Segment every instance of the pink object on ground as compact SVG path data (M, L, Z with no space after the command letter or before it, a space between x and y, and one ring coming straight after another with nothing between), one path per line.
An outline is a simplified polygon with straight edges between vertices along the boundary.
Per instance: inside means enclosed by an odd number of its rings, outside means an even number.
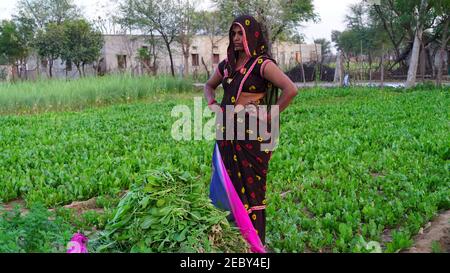
M76 233L72 238L68 244L67 247L67 253L88 253L87 247L88 239L87 237L80 233Z

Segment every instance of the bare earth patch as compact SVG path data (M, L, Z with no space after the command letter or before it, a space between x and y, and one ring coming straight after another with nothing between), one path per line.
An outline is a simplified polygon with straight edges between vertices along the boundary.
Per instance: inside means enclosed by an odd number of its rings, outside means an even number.
M13 211L16 207L19 207L22 214L24 214L28 213L28 209L24 208L26 207L26 204L24 200L20 199L16 199L7 203L0 203L0 207L5 211L9 212Z
M432 246L434 241L439 245L441 252L450 253L450 209L441 214L433 221L425 226L414 239L415 243L414 243L413 247L403 252L410 253L433 253Z
M86 201L74 202L68 205L64 206L64 208L75 210L78 214L81 214L86 211L95 211L101 213L105 210L102 209L97 207L96 202L97 202L97 198L93 198Z
M99 213L105 212L103 208L98 208L96 204L97 198L93 198L86 201L74 202L70 204L63 207L64 208L70 209L75 211L79 214L81 214L87 211L95 211ZM6 203L0 203L0 206L6 211L10 212L14 210L17 205L20 208L21 214L24 215L28 214L29 210L26 207L25 201L21 199L17 199ZM54 211L56 209L52 208L48 210L50 211Z

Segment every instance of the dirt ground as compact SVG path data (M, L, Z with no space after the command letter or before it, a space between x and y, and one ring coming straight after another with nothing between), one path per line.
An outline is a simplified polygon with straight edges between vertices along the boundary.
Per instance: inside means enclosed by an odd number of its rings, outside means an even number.
M442 213L435 219L424 227L414 239L414 245L409 249L403 252L410 253L433 253L432 246L434 241L439 245L440 251L446 253L450 253L450 210Z
M75 211L79 214L81 214L87 211L96 211L100 213L104 210L100 208L97 208L96 203L97 198L93 198L86 201L74 202L68 205L64 206L64 208L71 209ZM14 200L4 204L0 203L0 205L4 210L9 211L7 212L13 211L16 206L19 206L22 215L26 215L29 211L30 210L26 208L26 204L25 201L20 199L15 199L17 200ZM54 211L56 209L52 208L48 210L50 211Z
M450 210L443 212L431 222L424 226L414 238L414 243L411 248L401 251L403 253L433 253L433 244L439 247L439 252L450 253ZM74 202L63 207L72 209L78 212L79 214L89 210L94 210L101 213L102 209L96 207L96 197L89 200L80 202ZM25 201L18 199L4 204L0 204L6 211L12 211L16 205L20 206L23 214L27 214L29 212L25 207ZM384 241L390 241L389 234L383 234Z

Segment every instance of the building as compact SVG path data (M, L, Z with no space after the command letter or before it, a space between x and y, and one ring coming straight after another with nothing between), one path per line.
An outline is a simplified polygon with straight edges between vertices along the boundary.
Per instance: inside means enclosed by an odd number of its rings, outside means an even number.
M127 72L135 75L139 75L151 72L158 74L171 74L171 67L168 51L163 40L157 35L154 47L150 42L150 36L142 35L104 35L104 45L101 51L101 56L97 63L85 65L85 75L110 74ZM228 36L214 36L214 45L210 37L205 35L198 35L193 37L188 58L188 73L192 75L206 74L207 70L212 73L219 62L226 58L228 43ZM281 68L286 70L295 66L302 61L304 63L321 59L321 45L296 44L291 42L276 42L272 47L273 57ZM38 62L37 55L32 55L27 62L26 67L20 67L20 78L33 80L39 77L49 78L48 63L45 59ZM54 78L78 78L79 74L77 68L58 59L54 61L52 72ZM171 48L175 72L178 76L184 75L185 61L180 44L173 42ZM156 63L152 59L144 60L138 56L144 52L154 52L156 56ZM12 68L3 66L2 71L9 71L7 77L11 79Z
M103 57L101 65L102 70L106 73L116 73L124 70L139 74L144 73L144 67L139 60L138 54L141 49L148 50L152 47L147 36L139 35L105 35L105 43L102 52ZM189 74L195 74L206 73L206 70L213 71L219 62L223 60L226 56L228 45L228 36L214 37L214 45L210 37L205 35L193 36L188 59L188 67ZM273 46L272 52L274 58L283 69L291 68L301 62L309 62L321 59L321 44L314 45L298 44L290 42L276 42ZM157 56L157 72L170 74L171 70L170 60L166 48L160 45L164 44L162 40L155 51ZM171 46L172 50L173 60L176 74L183 74L184 68L184 57L181 51L181 45L174 42Z

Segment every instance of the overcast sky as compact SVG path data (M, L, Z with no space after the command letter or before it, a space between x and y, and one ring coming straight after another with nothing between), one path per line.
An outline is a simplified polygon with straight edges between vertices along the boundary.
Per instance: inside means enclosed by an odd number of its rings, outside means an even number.
M343 23L344 17L348 10L348 5L359 2L359 0L313 0L314 2L316 12L320 15L321 20L318 24L310 23L305 24L305 26L302 30L308 43L312 42L313 39L324 38L331 40L331 30L341 30L345 29L345 24ZM90 18L94 18L100 15L105 15L109 11L114 11L117 0L74 0L76 4L84 9L86 17ZM18 0L0 0L0 19L9 19L15 11L15 6ZM207 0L196 0L201 7L208 8L211 3Z

